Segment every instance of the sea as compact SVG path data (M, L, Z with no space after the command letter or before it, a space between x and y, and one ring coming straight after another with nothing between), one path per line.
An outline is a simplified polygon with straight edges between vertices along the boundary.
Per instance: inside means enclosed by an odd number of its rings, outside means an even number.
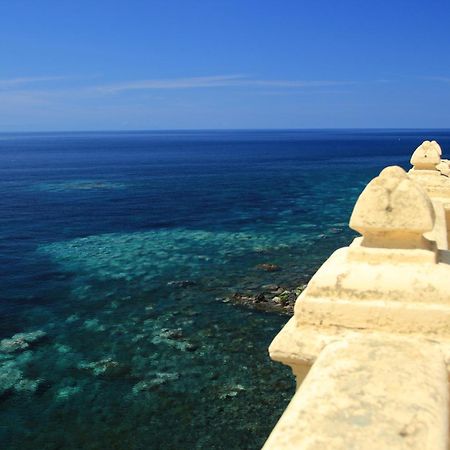
M305 284L335 249L348 245L357 234L347 227L353 207L364 186L387 165L399 165L407 170L412 152L424 139L436 139L445 151L450 145L450 130L232 130L228 131L170 131L59 133L2 133L0 141L0 449L260 449L294 393L294 378L289 368L270 360L267 347L289 318L288 314L257 310L229 301L235 293L255 292L269 284L291 289ZM275 271L260 270L263 264L277 266Z

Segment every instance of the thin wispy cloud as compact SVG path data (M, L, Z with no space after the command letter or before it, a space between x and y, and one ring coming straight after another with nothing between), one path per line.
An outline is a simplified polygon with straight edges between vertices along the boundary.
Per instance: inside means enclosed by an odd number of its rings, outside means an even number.
M229 74L225 75L134 80L112 83L94 84L88 83L87 79L93 77L57 76L19 77L7 79L0 79L0 106L4 108L13 106L30 104L30 106L41 105L41 106L70 104L81 101L106 101L106 96L112 99L117 95L125 95L134 91L151 91L162 95L164 91L189 90L212 88L220 89L246 87L249 93L273 95L304 94L325 94L334 88L351 87L359 84L370 83L370 81L314 80L263 79L241 74ZM372 83L380 82L375 79ZM70 82L76 80L75 84Z
M250 79L248 80L243 80L242 85L261 87L293 88L327 87L330 86L344 85L355 84L355 82L349 81L323 80L260 80L256 79L254 80Z
M6 89L19 87L23 87L27 85L34 85L35 83L39 83L55 81L66 79L68 77L60 76L41 76L37 77L18 77L6 79L0 79L0 89Z
M349 89L324 89L319 91L315 90L303 89L289 89L287 90L274 90L252 91L248 93L251 95L276 96L285 96L300 95L304 96L319 95L350 94L352 91Z
M240 74L203 76L193 77L152 79L135 80L113 83L108 83L96 85L84 84L71 87L67 86L61 89L60 84L51 85L51 82L68 80L72 77L61 76L19 77L7 79L0 79L0 92L27 91L32 92L38 85L46 83L46 89L39 88L39 94L58 95L80 95L84 96L118 94L130 91L147 90L181 90L215 88L247 87L259 89L272 88L287 90L298 89L303 90L326 87L352 85L359 84L354 81L326 80L288 80L278 79L274 80L254 78Z
M105 85L96 87L97 90L107 93L112 93L124 91L135 90L173 89L188 89L197 88L220 87L231 86L244 77L241 75L221 75L219 76L207 76L169 79L151 79L130 81Z
M442 82L446 83L450 83L450 77L436 76L426 76L428 77L423 77L423 78L428 80Z
M152 79L132 81L105 85L93 88L99 92L108 93L117 93L125 91L138 90L196 89L202 88L221 87L258 87L262 88L266 87L289 88L306 88L330 86L354 84L354 82L348 81L322 80L268 80L251 78L243 75L221 75L217 76L209 76L167 79Z

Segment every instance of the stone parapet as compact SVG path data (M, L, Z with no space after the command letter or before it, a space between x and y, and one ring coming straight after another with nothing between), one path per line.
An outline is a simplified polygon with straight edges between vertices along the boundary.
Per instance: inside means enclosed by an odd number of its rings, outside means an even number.
M448 374L450 370L450 254L448 247L450 228L450 180L440 169L442 150L436 142L425 141L414 153L411 159L414 168L407 173L399 167L388 167L367 185L356 203L349 225L361 234L350 246L339 249L322 265L297 300L293 317L273 341L269 349L272 358L290 366L297 379L298 391L266 444L265 449L297 448L306 449L382 448L445 449L448 441ZM387 394L370 396L378 390ZM358 404L359 415L351 409ZM348 372L345 368L348 364L355 369ZM416 394L421 402L412 401ZM400 431L412 428L415 432Z
M312 368L290 403L265 445L263 449L292 450L296 449L321 450L325 449L346 450L351 449L428 450L446 450L448 429L448 394L447 371L440 350L430 343L389 336L376 335L372 336L354 336L328 344L321 352Z

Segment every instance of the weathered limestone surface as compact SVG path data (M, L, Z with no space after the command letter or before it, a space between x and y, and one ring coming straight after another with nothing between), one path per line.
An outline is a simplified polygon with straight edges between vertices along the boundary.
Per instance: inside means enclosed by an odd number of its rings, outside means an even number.
M355 449L389 449L446 450L448 418L441 412L446 411L448 402L447 372L440 350L430 344L419 343L406 339L367 336L352 338L332 343L323 350L266 443L264 449L300 449L305 450L340 449L344 450Z
M337 250L321 267L297 300L293 317L273 341L269 349L272 358L290 366L297 379L297 393L266 444L265 449L291 448L312 449L388 448L393 449L445 449L448 444L448 375L450 371L450 253L448 249L450 230L450 179L443 173L440 146L434 141L425 141L414 153L411 159L414 168L407 173L399 167L388 167L367 185L356 203L349 225L362 234L350 246Z
M450 166L447 160L441 160L441 161L436 167L436 168L441 174L442 175L449 177L450 175Z

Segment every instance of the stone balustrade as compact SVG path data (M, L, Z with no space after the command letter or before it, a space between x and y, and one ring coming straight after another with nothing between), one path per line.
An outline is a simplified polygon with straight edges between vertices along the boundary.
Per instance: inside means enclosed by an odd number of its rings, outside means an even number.
M297 300L293 316L273 341L269 349L270 357L291 367L297 380L297 392L264 446L264 450L285 449L448 449L449 420L450 328L450 253L448 249L450 232L450 169L448 161L441 159L442 151L436 141L426 141L414 151L411 159L412 169L407 173L399 167L388 167L367 185L357 201L350 219L350 227L361 234L350 246L336 250L316 273Z

